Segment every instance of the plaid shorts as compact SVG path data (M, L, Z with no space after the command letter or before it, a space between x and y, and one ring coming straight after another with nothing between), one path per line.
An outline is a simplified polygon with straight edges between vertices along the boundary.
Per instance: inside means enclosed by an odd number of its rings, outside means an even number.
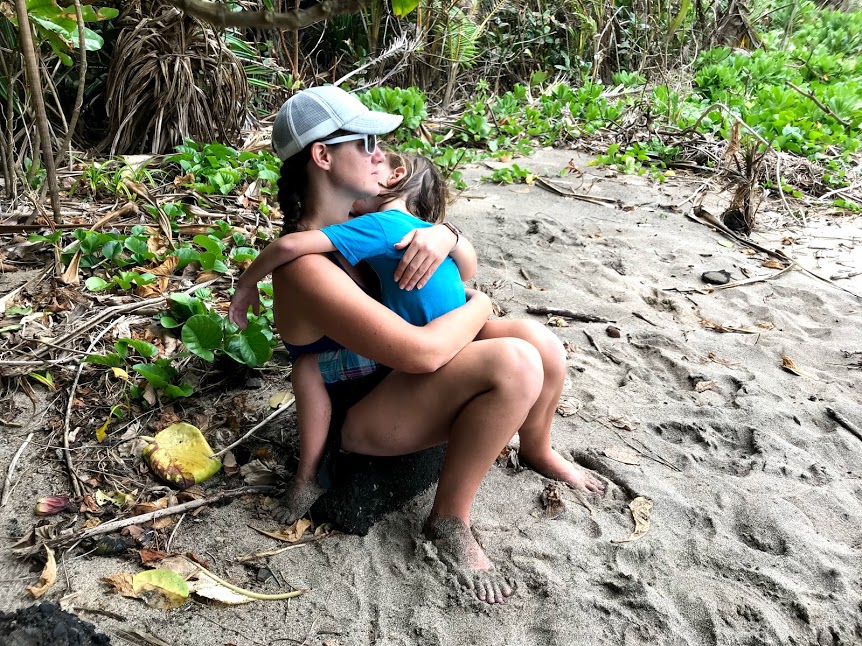
M327 385L355 379L369 375L375 372L380 368L380 364L359 355L347 349L331 350L318 353L318 365L324 381Z

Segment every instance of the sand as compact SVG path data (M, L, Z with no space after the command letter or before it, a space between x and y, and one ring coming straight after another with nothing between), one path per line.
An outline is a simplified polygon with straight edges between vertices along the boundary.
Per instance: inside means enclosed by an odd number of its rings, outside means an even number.
M479 250L478 281L508 317L524 317L527 305L566 308L615 321L621 337L609 337L604 323L577 323L553 329L570 349L565 393L572 415L555 417L552 442L561 453L595 469L610 485L605 499L587 498L592 514L564 491L565 508L555 519L546 516L539 499L549 481L531 471L495 465L484 481L473 509L474 527L491 558L520 585L509 604L489 608L463 591L419 534L434 492L425 493L373 526L367 536L337 536L272 557L268 567L292 586L311 589L298 599L230 607L190 603L175 611L159 611L110 593L97 577L138 568L131 559L68 555L49 598L64 601L121 645L120 631L146 631L175 646L226 644L431 645L862 644L862 441L827 416L829 406L861 428L862 300L797 270L773 280L705 294L704 271L728 270L734 280L777 273L724 237L669 208L691 194L698 184L678 177L660 186L638 177L609 177L574 152L548 150L520 163L554 178L571 158L588 175L560 180L592 195L622 199L633 211L558 197L537 187L475 184L449 213ZM237 500L186 518L173 540L174 551L193 551L209 559L215 572L239 585L270 593L284 589L266 571L232 562L235 556L279 546L247 526L268 524L255 500ZM796 257L806 267L827 276L862 265L862 227L857 219L809 217L807 222L779 222L766 203L753 240ZM30 450L20 468L27 476L0 515L0 532L9 537L32 525L32 500L65 483L52 451ZM5 554L0 555L0 609L15 609L30 603L22 590L39 576ZM639 540L619 544L635 527L627 504L637 496L653 500L650 530ZM6 429L0 438L0 469L30 430L39 430L37 414L34 427ZM628 444L642 449L639 466L605 457L604 450ZM292 414L261 432L256 446L292 433ZM757 330L749 334L711 330L702 321ZM862 276L835 283L862 295ZM783 355L795 361L802 376L782 369ZM705 205L718 214L723 197L714 195ZM471 181L491 171L480 166L466 172ZM91 610L116 612L124 622ZM215 479L213 488L235 485Z

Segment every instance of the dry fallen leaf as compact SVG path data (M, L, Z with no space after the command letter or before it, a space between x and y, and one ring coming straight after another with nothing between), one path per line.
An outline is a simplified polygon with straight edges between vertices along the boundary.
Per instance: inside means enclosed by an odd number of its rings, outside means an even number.
M624 464L633 465L639 465L641 462L639 453L629 447L618 445L612 445L602 450L603 454L609 458Z
M45 545L46 559L46 563L41 573L37 584L26 588L27 592L35 599L41 598L56 581L57 573L56 563L53 551Z
M563 397L560 401L555 411L562 417L568 417L576 414L582 408L582 403L577 399L573 397Z
M542 506L545 511L545 517L552 519L557 518L565 509L565 504L562 497L562 493L557 483L551 483L546 486L541 495L540 499Z
M237 463L235 456L232 451L228 450L223 456L222 464L224 473L229 476L235 474L239 472L240 468Z
M550 316L546 324L553 327L570 327L569 323L563 318L559 316Z
M251 528L260 533L280 541L295 543L299 541L307 530L312 526L312 522L305 518L301 518L287 528L282 531L272 532L253 527Z
M628 504L635 524L635 530L625 539L612 539L611 543L622 543L634 541L642 537L649 531L651 523L650 514L653 505L653 501L649 498L638 496Z
M639 420L628 418L624 416L609 418L609 422L614 426L623 430L632 431L636 430L640 423Z
M717 381L713 380L707 381L700 381L695 384L695 391L699 393L709 390L713 389L717 385Z
M164 262L153 268L147 270L148 272L158 276L169 276L173 274L179 262L179 257L174 255L165 258Z
M137 595L134 590L133 581L133 577L130 573L122 572L101 578L101 581L110 585L116 593L126 597L137 598Z
M782 368L787 371L793 374L800 376L806 376L792 358L786 355L782 356L782 357Z
M713 352L709 352L707 356L709 360L714 362L728 367L736 365L735 363L725 359L720 358Z
M784 269L786 265L774 259L769 259L762 262L760 266L762 267L776 269Z

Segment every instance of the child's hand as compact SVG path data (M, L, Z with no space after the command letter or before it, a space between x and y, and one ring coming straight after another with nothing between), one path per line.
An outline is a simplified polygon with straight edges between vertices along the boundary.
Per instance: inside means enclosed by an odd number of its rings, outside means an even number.
M401 289L411 290L415 287L420 288L424 286L450 252L455 242L454 234L444 227L434 227L415 229L404 236L401 241L395 244L396 249L406 249L394 275L394 280L398 282Z
M261 306L258 289L256 285L244 285L240 282L237 287L231 301L228 314L229 321L237 325L242 329L246 328L248 323L247 318L247 313L250 306L255 315L259 315Z

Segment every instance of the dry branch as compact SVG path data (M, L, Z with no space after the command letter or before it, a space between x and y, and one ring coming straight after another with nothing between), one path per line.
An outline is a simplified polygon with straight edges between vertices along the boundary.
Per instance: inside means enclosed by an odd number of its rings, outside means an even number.
M611 320L601 317L589 314L579 313L569 309L557 308L551 308L540 306L531 306L526 309L528 314L549 315L559 316L581 322L592 323L615 323L616 321Z
M164 517L174 515L231 498L253 493L269 493L276 488L271 486L260 485L222 492L211 497L194 500L144 514L106 523L84 531L69 530L50 542L51 546L79 541L115 531L131 525L144 523Z

